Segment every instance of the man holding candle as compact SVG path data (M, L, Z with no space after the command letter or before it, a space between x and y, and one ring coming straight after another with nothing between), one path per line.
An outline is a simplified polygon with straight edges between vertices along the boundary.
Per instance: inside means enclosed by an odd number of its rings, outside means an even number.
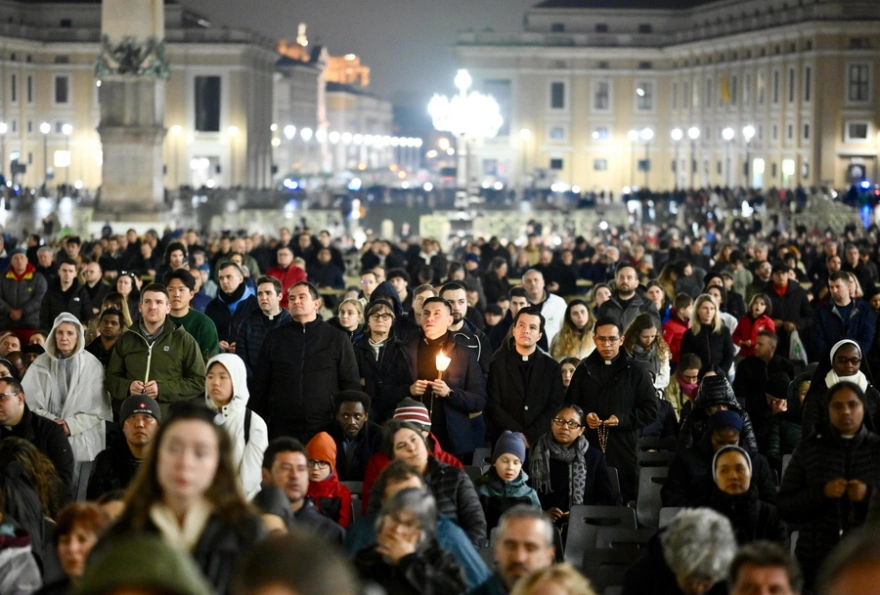
M475 354L485 377L488 375L491 362L492 354L488 338L484 333L465 318L468 310L467 295L467 288L461 283L454 280L445 284L440 290L440 297L448 301L452 311L452 323L449 328L453 335L456 342L471 349Z
M433 421L433 431L443 449L465 460L469 460L475 448L483 444L486 429L482 414L487 402L485 381L476 355L467 346L459 344L449 329L452 322L452 309L448 301L438 297L426 299L422 307L421 325L422 331L419 336L404 346L403 353L406 371L396 383L405 390L407 386L409 395L426 405Z
M638 470L637 447L641 429L657 418L657 401L649 372L621 347L623 334L619 320L612 317L600 317L595 326L594 339L596 350L577 367L567 390L566 402L580 406L586 413L587 437L591 445L601 446L606 455L608 466L616 467L619 472L622 494L626 502L635 500L638 486Z

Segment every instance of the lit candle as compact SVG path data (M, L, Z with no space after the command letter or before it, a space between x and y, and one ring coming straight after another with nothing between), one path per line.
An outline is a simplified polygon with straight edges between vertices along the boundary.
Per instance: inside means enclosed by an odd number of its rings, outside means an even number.
M436 367L439 373L439 378L437 379L442 379L442 373L447 370L449 365L452 359L444 355L442 351L436 356Z

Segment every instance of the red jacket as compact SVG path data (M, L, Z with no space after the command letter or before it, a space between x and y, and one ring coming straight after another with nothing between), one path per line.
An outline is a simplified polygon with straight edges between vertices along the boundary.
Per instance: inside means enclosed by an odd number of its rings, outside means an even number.
M765 314L762 315L756 319L752 319L751 314L746 314L739 319L737 326L732 336L732 340L735 345L740 347L739 355L744 358L755 354L755 345L758 334L763 331L775 332L775 325L771 318ZM751 341L751 346L743 346L739 344L743 341Z
M374 483L383 469L390 463L390 460L384 451L379 451L369 459L365 473L363 487L361 495L363 512L366 516L369 504L370 491ZM433 449L429 454L442 462L464 470L463 464L454 456L442 450L437 439L431 433L430 440L433 444Z
M313 500L318 511L343 527L349 527L352 522L352 512L351 495L349 489L339 481L337 474L334 472L324 480L319 482L310 481L307 497Z
M288 290L296 283L302 281L307 281L307 275L305 271L295 264L291 264L286 270L278 266L269 269L267 275L271 276L277 279L281 282L283 289L281 297L281 305L282 309L287 309L288 305Z
M663 338L671 350L671 362L676 363L679 361L682 338L691 325L680 320L673 309L667 322L663 324Z

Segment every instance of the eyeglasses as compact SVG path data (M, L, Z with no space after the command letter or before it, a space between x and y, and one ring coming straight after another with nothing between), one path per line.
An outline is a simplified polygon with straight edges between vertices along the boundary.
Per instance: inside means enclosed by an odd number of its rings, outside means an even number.
M386 313L378 313L370 315L370 319L383 321L387 321L391 319L393 315Z
M14 397L18 396L19 393L0 393L0 401L4 400L8 397Z
M308 467L312 468L325 469L330 467L330 463L326 461L312 460L308 460Z
M841 364L849 364L855 366L860 364L861 359L857 357L853 357L837 356L836 361Z
M573 420L566 420L558 418L554 418L550 421L556 426L559 427L566 426L570 429L574 430L583 427L583 425Z
M604 344L613 344L618 341L621 337L606 337L596 336L595 339L596 342Z

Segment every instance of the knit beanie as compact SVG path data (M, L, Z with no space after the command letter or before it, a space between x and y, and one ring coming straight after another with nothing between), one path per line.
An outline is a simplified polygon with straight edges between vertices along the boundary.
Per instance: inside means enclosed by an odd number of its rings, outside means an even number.
M719 410L712 414L709 419L708 427L710 432L722 428L732 428L741 432L743 428L743 419L738 412L727 410Z
M403 421L408 421L418 425L426 430L430 431L432 423L428 409L424 404L408 397L400 402L394 412L393 418Z
M93 552L81 581L73 591L77 595L101 595L125 588L133 588L170 595L209 595L214 591L206 582L191 556L181 554L166 543L162 538L153 535L142 534L113 541L111 546L97 552Z
M748 467L750 477L752 474L752 465L751 458L747 451L739 446L732 445L728 445L719 449L715 454L713 458L712 469L713 481L717 481L716 465L719 457L723 454L730 452L739 452L746 460Z
M394 318L395 316L395 310L393 305L390 300L383 298L379 298L375 300L371 300L366 309L364 315L364 319L369 319L372 313L384 306Z
M336 444L332 437L326 432L320 432L313 437L306 446L307 455L309 460L329 462L332 472L335 472L337 452Z
M521 463L525 463L526 455L526 448L524 440L521 434L508 431L504 431L496 442L490 462L494 464L501 455L506 454L512 454L519 458ZM477 464L482 463L478 461Z

